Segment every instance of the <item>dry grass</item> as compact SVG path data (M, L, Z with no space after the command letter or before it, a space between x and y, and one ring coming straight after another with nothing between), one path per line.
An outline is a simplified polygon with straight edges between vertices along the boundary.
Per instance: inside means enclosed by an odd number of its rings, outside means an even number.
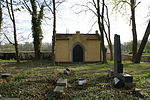
M23 99L24 100L111 100L134 100L145 99L145 100L149 98L150 100L150 63L134 64L130 62L123 62L124 64L124 70L130 74L134 75L134 80L137 84L137 88L142 89L140 90L147 94L143 95L139 93L134 91L134 89L127 90L125 89L115 89L111 84L110 80L107 76L107 70L113 67L113 63L111 61L107 64L99 64L101 63L94 64L74 65L68 66L70 65L51 66L50 62L48 61L24 61L19 64L17 64L13 61L0 61L0 74L5 73L11 73L12 77L3 82L1 78L0 88L0 94L4 97L18 97ZM53 90L56 84L56 80L60 78L67 78L68 80L68 87L65 91L65 94L61 95L59 95L53 92ZM77 85L77 81L75 81L79 78L83 78L87 79L88 83L83 87ZM69 68L72 72L71 75L67 76L62 74L65 68Z

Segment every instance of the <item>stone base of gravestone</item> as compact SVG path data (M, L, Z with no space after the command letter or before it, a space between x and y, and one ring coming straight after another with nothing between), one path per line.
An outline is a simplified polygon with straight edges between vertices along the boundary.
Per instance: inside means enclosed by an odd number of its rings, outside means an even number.
M58 79L57 82L56 86L54 90L55 93L62 93L60 94L64 93L65 88L67 88L67 79Z
M7 73L5 73L0 76L2 77L0 78L5 79L11 76L11 74Z
M56 92L63 93L65 88L64 86L56 86L54 90L54 92Z
M113 86L116 88L122 88L126 85L125 84L122 79L118 78L119 77L114 77L112 81L113 82Z
M119 74L119 75L123 80L125 83L132 83L133 81L133 76L132 76L128 74L122 73L123 74Z
M114 87L119 88L123 88L124 87L130 89L128 88L132 88L136 86L135 82L134 84L133 81L133 76L132 76L128 74L122 73L118 73L120 74L115 74L113 75L114 79L113 77L113 83Z
M62 86L67 87L67 79L58 79L57 82L57 86Z
M125 87L126 89L130 89L134 87L136 87L136 83L132 82L133 83L125 83Z
M118 77L118 78L123 80L125 83L129 83L133 82L133 76L130 75L125 73L121 73L115 74L114 72L114 77Z

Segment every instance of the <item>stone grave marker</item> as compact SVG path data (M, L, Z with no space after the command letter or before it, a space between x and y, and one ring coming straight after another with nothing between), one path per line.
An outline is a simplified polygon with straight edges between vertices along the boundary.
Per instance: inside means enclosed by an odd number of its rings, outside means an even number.
M123 73L123 66L121 56L121 49L120 36L116 34L115 33L114 42L114 68L113 73L111 69L109 73L108 72L109 76L113 77L113 83L114 87L119 88L121 88L125 86L125 87L130 88L135 86L135 83L133 83L133 76L129 75L130 74Z
M87 80L83 79L84 78L80 78L76 81L78 81L78 85L81 86L82 86L87 83Z
M55 89L54 87L54 92L60 93L64 93L65 88L67 88L67 79L58 79L57 82Z
M0 76L2 77L0 78L5 79L11 76L11 74L9 73L5 73Z
M122 73L123 73L123 66L121 56L121 49L120 40L120 36L116 34L115 33L114 42L114 72L115 74Z
M62 86L67 87L67 79L58 79L57 82L57 86Z
M69 75L71 71L71 70L67 68L64 70L64 74Z
M64 86L56 86L54 90L54 92L58 92L63 93L64 91Z

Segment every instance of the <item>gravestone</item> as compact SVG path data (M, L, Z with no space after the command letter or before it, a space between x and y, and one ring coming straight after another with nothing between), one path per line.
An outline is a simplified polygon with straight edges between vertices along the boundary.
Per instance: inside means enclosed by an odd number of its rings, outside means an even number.
M78 80L78 85L81 86L82 86L87 83L87 80L80 78Z
M69 75L71 71L71 70L67 68L64 70L64 74Z
M67 79L58 79L57 82L57 86L62 86L67 87Z
M121 45L120 40L120 36L116 34L115 33L114 42L114 73L117 74L119 73L123 73L123 66L121 56L121 47L120 43Z
M54 92L58 92L63 93L64 91L64 86L56 86L54 90Z
M123 66L121 56L121 49L120 36L116 34L115 33L114 42L114 69L112 73L111 69L108 74L109 74L109 78L110 76L113 77L112 84L113 82L114 87L119 88L125 87L130 88L135 86L135 83L133 83L133 76L132 76L128 74L123 73Z
M5 79L11 76L11 74L7 73L5 73L0 76L2 77L0 78Z
M55 89L54 87L54 92L59 93L64 93L65 88L67 88L67 79L58 79L57 82Z

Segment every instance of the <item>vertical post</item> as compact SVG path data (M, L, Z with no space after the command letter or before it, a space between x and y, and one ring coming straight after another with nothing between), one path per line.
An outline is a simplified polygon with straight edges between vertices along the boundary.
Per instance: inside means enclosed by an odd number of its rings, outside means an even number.
M114 42L114 72L115 74L122 73L123 73L123 66L121 56L121 49L120 36L116 34L115 33Z

